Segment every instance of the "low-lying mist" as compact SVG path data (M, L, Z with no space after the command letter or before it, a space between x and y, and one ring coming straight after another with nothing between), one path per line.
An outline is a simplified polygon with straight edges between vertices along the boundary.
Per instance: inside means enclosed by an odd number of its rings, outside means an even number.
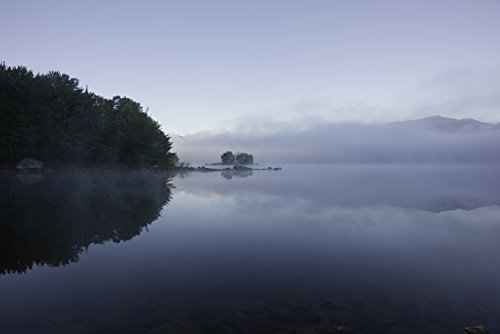
M251 152L259 163L432 163L455 164L500 164L500 126L492 124L479 122L471 119L456 120L437 116L420 120L386 124L340 123L326 123L295 131L288 125L271 132L261 133L227 131L218 133L202 132L174 139L175 148L183 161L194 162L214 162L218 160L221 153L227 150Z

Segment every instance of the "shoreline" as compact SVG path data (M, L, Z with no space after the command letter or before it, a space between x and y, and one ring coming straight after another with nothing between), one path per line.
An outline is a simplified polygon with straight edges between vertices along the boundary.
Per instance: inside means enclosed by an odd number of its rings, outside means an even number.
M160 172L203 172L240 171L277 171L282 170L282 167L275 167L255 168L243 166L237 166L222 168L211 168L203 166L191 167L183 166L165 167L155 166L149 167L129 165L105 165L93 166L64 165L51 165L41 168L27 168L21 169L11 166L0 165L0 172L13 172L31 174L48 173L52 172L77 171L137 171Z

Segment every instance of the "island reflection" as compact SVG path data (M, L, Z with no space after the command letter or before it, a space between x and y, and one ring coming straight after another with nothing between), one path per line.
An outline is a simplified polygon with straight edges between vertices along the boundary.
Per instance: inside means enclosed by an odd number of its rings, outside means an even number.
M119 242L129 240L140 234L144 228L159 218L162 208L171 201L172 193L171 177L165 174L142 172L70 172L39 175L21 174L16 176L9 173L0 176L0 211L2 215L0 222L0 274L17 273L24 273L35 265L62 266L78 261L81 253L93 244L101 244L107 241Z
M273 202L277 208L283 205L292 206L294 202L298 208L305 203L313 212L322 212L334 207L359 209L365 207L396 207L436 213L458 210L468 211L489 206L500 206L500 194L498 168L489 166L455 166L368 165L288 165L278 174L264 170L252 171L224 170L220 172L224 180L187 172L175 183L186 192L200 194L207 197L213 194L224 197L234 196L234 184L225 180L241 180L254 176L251 182L246 182L244 186L238 187L238 192L247 194L245 201L251 194L258 198L267 197L263 202L267 204ZM187 181L188 177L195 177L197 182ZM260 203L254 203L252 210ZM267 213L273 207L264 209ZM198 181L202 183L204 187L199 186Z
M251 170L232 170L226 169L228 170L222 170L221 172L221 176L226 179L228 180L232 180L234 178L238 179L245 178L252 176L253 176L253 171Z

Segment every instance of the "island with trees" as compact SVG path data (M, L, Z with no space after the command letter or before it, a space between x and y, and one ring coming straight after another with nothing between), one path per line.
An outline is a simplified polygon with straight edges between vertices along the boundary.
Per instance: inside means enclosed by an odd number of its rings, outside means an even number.
M225 151L221 156L221 164L226 165L253 165L254 163L254 159L253 155L246 153L242 152L238 152L234 155L232 151Z
M212 163L208 163L202 167L198 167L197 170L206 171L223 171L222 174L224 178L228 179L232 179L233 176L240 177L247 177L252 175L251 171L262 170L272 170L277 171L283 169L280 167L268 167L264 168L248 167L259 165L254 162L254 158L252 154L247 153L243 152L237 152L235 155L232 151L228 150L221 154L220 158L220 162ZM209 167L204 166L224 166L224 169Z

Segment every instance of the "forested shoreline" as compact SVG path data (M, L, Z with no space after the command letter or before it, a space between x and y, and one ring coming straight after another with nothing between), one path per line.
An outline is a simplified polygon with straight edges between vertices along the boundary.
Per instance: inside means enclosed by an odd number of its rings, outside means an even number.
M177 159L176 154L171 152L172 144L169 136L162 131L160 124L144 111L139 103L126 97L115 96L109 100L80 87L78 79L55 71L44 74L35 74L24 66L10 67L0 62L0 164L4 166L13 166L22 159L28 157L40 160L48 164L59 165L67 164L80 166L121 165L136 167L152 166L171 167Z

